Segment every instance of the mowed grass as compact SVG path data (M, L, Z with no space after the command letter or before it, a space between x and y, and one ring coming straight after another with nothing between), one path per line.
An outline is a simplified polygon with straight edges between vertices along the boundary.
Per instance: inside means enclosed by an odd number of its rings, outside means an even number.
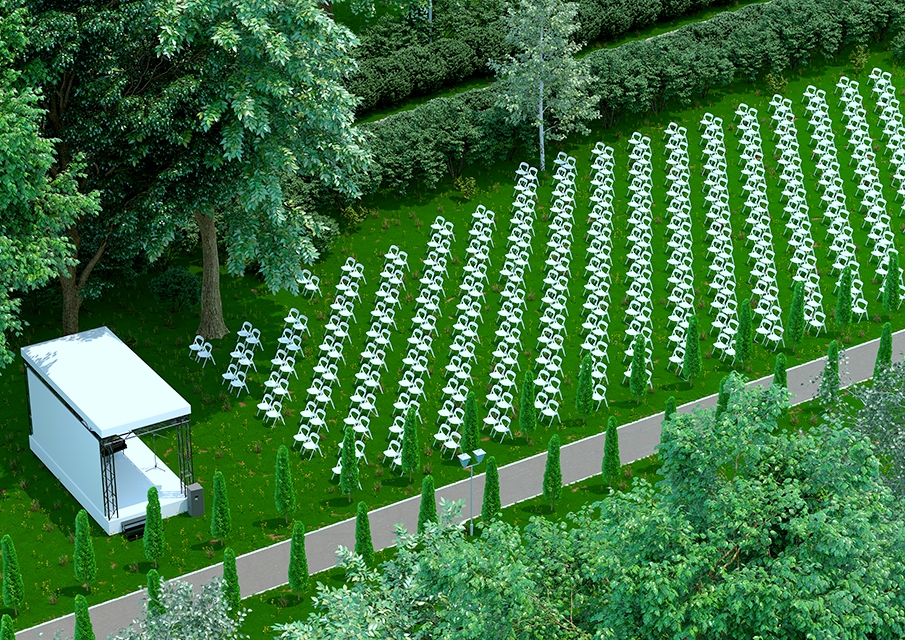
M241 554L287 538L291 530L273 507L273 474L277 446L292 444L323 328L342 262L350 255L364 263L367 277L334 397L336 407L327 410L329 432L322 431L323 457L292 457L299 508L297 514L309 530L353 516L358 499L373 508L400 500L420 490L420 472L412 482L398 477L378 459L386 444L417 287L431 223L438 214L454 222L456 235L434 347L433 374L427 384L419 432L422 472L431 472L440 486L466 477L459 464L431 448L451 335L471 215L478 203L497 211L498 230L491 256L491 286L503 259L515 168L521 159L473 171L479 193L469 202L447 185L437 193L392 194L364 202L374 214L341 238L330 255L312 269L320 276L324 297L309 300L286 293L270 294L255 276L222 279L224 313L232 333L216 343L217 366L202 368L187 355L197 324L197 313L167 314L148 293L149 275L107 292L101 300L85 303L80 328L108 325L193 405L194 468L197 480L208 488L214 471L222 470L227 479L234 526L225 543ZM715 392L719 381L732 367L709 357L693 388L668 369L665 183L663 129L672 119L688 127L694 203L695 272L705 353L711 346L704 215L698 121L706 110L725 118L739 300L750 291L741 205L743 199L734 132L727 130L738 102L760 109L782 305L787 314L792 280L781 258L787 255L767 105L770 96L752 84L740 83L691 108L624 120L620 126L568 144L565 149L579 160L568 337L565 344L562 423L542 426L530 446L520 433L500 444L484 434L481 444L501 465L542 451L554 431L566 442L599 432L610 414L621 424L660 411L671 394L680 404ZM0 444L0 532L13 534L25 579L26 600L15 623L19 629L71 612L73 595L86 592L73 576L71 535L78 505L29 450L24 375L21 365L13 365L0 376L0 416L7 428ZM599 138L617 148L615 229L610 333L609 406L584 421L573 408L581 341L580 323L591 148ZM653 148L654 218L654 390L637 405L622 385L624 330L625 215L628 190L626 140L635 129L651 136ZM374 302L383 253L394 243L409 253L410 270L387 361L367 452L368 464L361 469L362 491L355 491L351 505L331 478L360 353ZM293 400L284 406L285 425L265 426L254 414L287 310L294 306L309 317L312 336L304 342L308 357L297 364L299 381L292 380ZM94 528L99 575L88 596L91 605L139 588L149 567L141 542L106 536ZM179 516L165 522L168 550L159 570L168 579L221 560L221 543L212 541L208 519ZM522 371L531 365L536 346L551 179L544 175L540 191L532 271L526 274L528 305L520 363ZM792 77L787 93L802 118L801 94L810 82L827 90L843 169L848 165L840 111L831 93L840 73L864 81L873 65L893 70L888 54L878 49L858 77L845 64L811 67ZM261 329L265 347L256 357L259 373L249 376L250 395L229 396L220 381L241 324L246 319ZM853 343L878 337L885 315L876 299L879 286L871 281L854 183L847 187L871 319L853 326ZM798 122L809 194L826 311L836 305L822 229L813 163L807 156L806 120ZM488 387L499 295L487 286L473 388L481 406ZM48 303L25 314L31 324L18 344L29 344L59 336L59 306ZM831 321L828 334L806 338L794 354L786 350L790 366L821 356L835 331ZM776 354L758 345L747 375L754 378L771 373ZM175 440L160 437L156 450L173 469L177 466ZM875 146L888 199L892 201L889 171L879 146ZM863 90L869 121L876 126L872 96ZM893 206L894 231L901 236L901 210ZM900 311L890 318L896 330L905 325ZM199 254L184 257L198 271Z

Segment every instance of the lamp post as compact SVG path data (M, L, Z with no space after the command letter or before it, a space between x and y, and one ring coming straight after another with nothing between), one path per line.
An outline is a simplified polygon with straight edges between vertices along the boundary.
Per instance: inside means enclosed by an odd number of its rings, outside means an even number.
M470 488L469 511L470 536L473 537L473 473L474 467L482 462L486 454L484 450L479 448L470 453L462 453L457 456L463 468L469 469L470 473ZM475 458L472 463L472 456Z

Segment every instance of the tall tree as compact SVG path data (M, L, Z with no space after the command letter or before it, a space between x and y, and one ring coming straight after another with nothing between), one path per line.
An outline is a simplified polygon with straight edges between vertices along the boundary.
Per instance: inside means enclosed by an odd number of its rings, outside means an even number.
M897 251L891 251L889 257L882 295L882 308L890 314L899 308L901 299L901 294L900 290L901 282L901 278L899 266L899 260Z
M753 353L753 327L751 313L750 298L746 298L742 303L739 309L739 324L736 336L735 347L735 356L737 361L743 365L748 363L752 357Z
M804 291L803 282L796 282L794 286L786 328L786 334L793 352L803 338L805 325L804 314Z
M560 455L560 440L558 434L553 434L548 443L547 455L542 487L542 493L545 501L549 502L551 506L551 511L555 510L555 505L561 495L562 489L562 479Z
M152 485L147 492L146 519L143 534L143 545L146 558L153 563L156 570L158 561L163 555L165 548L165 543L161 510L157 488Z
M671 419L677 410L676 401L674 396L670 396L667 400L664 415L664 420L666 421Z
M14 615L18 616L18 607L24 602L24 584L14 544L9 534L5 534L0 540L0 553L2 553L2 598L4 606L13 609Z
M499 475L496 461L494 456L488 456L486 460L485 482L483 496L482 509L481 513L482 519L485 523L498 519L501 515L501 499L500 492Z
M818 396L822 404L828 407L832 405L837 401L840 389L839 356L839 344L836 340L832 340L828 348L827 357L819 389Z
M97 191L81 194L78 181L85 178L85 166L82 158L75 158L65 171L52 170L56 160L53 141L41 137L41 123L44 116L39 92L32 87L32 74L23 74L18 70L23 63L31 32L28 12L17 3L2 2L0 6L0 184L9 187L0 189L0 325L0 369L14 360L14 354L8 347L7 336L20 334L23 326L19 318L20 294L42 286L54 278L58 271L73 262L73 247L65 231L76 219L94 217L99 210Z
M222 545L225 545L225 538L229 535L231 528L231 516L225 479L221 471L217 470L213 477L213 502L211 512L211 534L214 539L219 539Z
M240 640L247 637L239 633L247 612L241 611L236 614L229 611L223 591L222 579L216 576L210 582L202 585L199 593L195 593L191 583L177 580L163 583L160 594L161 613L152 613L147 602L142 616L129 627L110 635L108 640L160 640L167 639L192 640Z
M240 275L249 261L259 261L269 289L296 289L303 262L317 258L308 214L285 206L279 179L285 173L303 174L351 196L358 194L357 181L367 162L361 135L352 128L356 99L343 88L343 79L357 67L351 55L357 39L318 8L316 0L292 0L264 5L247 0L232 0L214 5L197 1L105 4L96 0L33 4L28 27L34 38L27 57L17 66L36 69L46 113L43 134L58 140L51 177L71 167L78 153L84 155L86 174L79 184L82 193L101 192L101 215L79 215L64 231L77 261L60 267L65 332L77 332L80 303L92 290L91 275L110 257L125 263L141 253L156 259L174 236L177 228L197 225L200 232L204 267L201 333L211 339L226 333L219 304L219 272L215 212L225 230L229 272Z
M783 388L787 388L786 358L784 353L779 353L776 358L772 382L773 385Z
M290 556L288 568L288 583L291 590L296 593L300 602L302 593L308 590L310 583L310 577L305 544L305 530L304 523L298 520L294 522L290 546Z
M411 406L407 410L405 418L401 450L400 454L401 458L401 474L408 474L410 483L413 481L413 475L420 464L419 442L417 428L415 407Z
M533 372L529 369L525 374L521 390L518 419L519 421L519 429L529 445L532 445L532 436L535 431L537 423L537 410L535 404L535 388Z
M76 579L85 586L86 591L90 591L90 583L94 581L97 572L97 568L92 539L90 533L90 523L88 513L82 508L77 514L75 521L75 534L74 567Z
M150 569L147 574L147 591L148 595L147 602L147 612L150 617L164 612L161 602L162 579L156 569Z
M478 419L475 395L473 391L469 391L466 397L463 417L461 447L462 451L470 453L478 448Z
M891 324L887 321L883 326L879 342L877 355L875 363L874 374L876 378L882 370L890 366L892 361L892 339Z
M96 638L90 617L89 609L86 598L82 594L77 594L74 599L75 628L74 629L74 640L96 640Z
M593 382L591 375L591 360L590 356L586 354L582 359L579 372L576 395L576 409L586 422L587 418L592 412L593 404L592 400Z
M853 274L851 264L841 272L837 293L836 318L836 323L840 330L845 331L851 322L852 318L852 308L853 304L852 289Z
M370 527L367 505L362 500L357 506L355 537L355 553L361 556L367 566L372 566L374 562L375 554L373 542Z
M693 378L700 374L702 370L702 361L698 328L698 323L696 314L691 314L688 320L688 326L686 332L686 341L682 369L682 377L689 381L690 386L693 387Z
M604 482L612 484L619 480L620 476L621 464L619 450L617 424L614 416L610 416L608 420L605 441L604 453L602 461L602 472Z
M422 487L419 514L417 530L419 534L423 533L428 522L438 522L438 518L435 494L435 487L434 480L432 475L426 475L422 482Z
M599 98L588 91L593 80L586 65L574 57L581 47L571 37L579 27L576 20L577 4L560 0L519 0L508 7L506 19L506 43L516 52L501 61L492 61L490 65L497 77L497 104L509 113L510 122L515 125L530 123L538 132L541 171L545 170L545 139L559 140L574 131L585 136L589 131L585 123L598 117L595 106Z
M358 459L356 453L356 443L354 429L346 427L344 434L341 453L341 469L339 483L341 493L348 496L349 503L352 502L352 492L359 483L359 476Z
M647 361L645 349L645 341L643 335L640 333L635 336L633 343L633 351L631 361L631 373L629 381L630 393L633 397L636 397L639 405L647 387Z
M224 551L222 584L225 601L230 612L234 614L238 612L241 601L240 588L236 563L236 556L234 551L228 546Z
M0 618L0 640L15 640L15 632L12 618L7 614L3 614Z
M289 455L289 450L284 444L278 448L276 461L275 480L275 505L278 513L284 516L287 524L290 516L295 512L296 506L296 496L292 479Z

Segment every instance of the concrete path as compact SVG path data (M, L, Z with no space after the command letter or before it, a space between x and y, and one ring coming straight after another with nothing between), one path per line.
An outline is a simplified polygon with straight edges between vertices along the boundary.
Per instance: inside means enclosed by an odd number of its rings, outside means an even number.
M286 585L289 554L289 540L237 557L237 566L243 598ZM546 452L499 468L502 507L508 506L541 495ZM337 546L355 547L355 518L346 520L306 534L306 548L311 574L335 567ZM571 484L599 474L605 438L603 433L561 446L561 465L564 484ZM420 503L420 494L406 500L371 511L369 515L375 549L380 550L395 544L395 523L402 523L410 531L416 529ZM653 455L660 439L662 412L619 427L619 446L622 465ZM139 591L90 607L90 613L96 636L102 639L141 616L144 591ZM850 348L845 352L846 360L840 363L841 383L843 387L872 378L879 339ZM824 369L825 357L789 369L787 373L788 386L794 395L791 403L799 404L815 397L819 388L815 381ZM64 639L73 636L74 616L68 615L17 633L17 639L52 638L55 631L62 630ZM436 496L452 500L469 498L469 479L437 489ZM222 565L218 564L179 577L197 586L208 582L214 575L222 575ZM482 473L474 476L474 516L480 515L485 477ZM699 407L710 407L716 403L716 394L680 406L679 412L687 412ZM893 352L900 360L905 349L905 329L893 334ZM752 382L748 385L770 385L772 375Z

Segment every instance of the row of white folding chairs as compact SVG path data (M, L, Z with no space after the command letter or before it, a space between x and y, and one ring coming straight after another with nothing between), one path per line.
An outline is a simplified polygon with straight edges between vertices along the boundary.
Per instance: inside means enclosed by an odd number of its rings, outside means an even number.
M860 269L855 252L855 245L843 188L843 181L837 170L839 166L831 120L824 92L810 85L804 94L808 102L807 108L812 114L813 130L811 134L812 141L815 145L814 155L819 156L819 168L823 169L819 183L825 189L821 199L826 208L825 218L829 220L828 234L834 237L829 248L834 257L833 262L833 269L838 273L851 265L853 273L852 286L853 312L859 319L867 316L867 302L863 295L863 282L860 276Z
M445 366L448 376L442 390L444 401L451 399L460 410L465 400L471 380L471 368L476 359L479 322L483 320L480 310L480 301L483 300L485 279L473 277L475 270L486 273L489 262L489 248L492 242L493 231L496 226L494 213L485 207L476 212L469 233L471 239L467 249L471 271L467 270L459 287L461 294L456 307L458 311L453 327L452 340L449 348L453 356ZM453 428L456 414L451 414L441 425L441 430L436 433L444 435L443 439L435 438L435 442L440 444L442 449L458 450L461 437Z
M763 149L757 110L742 103L736 111L739 121L738 130L741 134L739 145L745 148L740 160L745 164L741 172L748 177L743 188L750 193L744 205L750 213L746 221L752 228L747 240L753 243L749 256L755 261L750 273L755 278L754 293L760 297L767 296L775 313L761 315L760 324L755 330L766 335L781 334L783 330L780 307L778 297L770 293L776 286L776 267L766 182L763 160Z
M873 255L878 258L877 277L881 279L885 274L888 261L889 249L894 249L893 236L890 225L890 219L886 211L886 201L883 197L882 184L879 178L879 170L876 164L862 97L860 93L858 83L843 76L836 87L845 86L839 103L844 105L848 120L846 128L852 153L852 159L858 163L854 171L860 178L858 189L862 196L861 209L866 212L864 225L870 225L869 241L881 245Z
M712 256L708 269L712 273L710 287L717 292L710 306L717 314L711 325L711 330L716 329L718 334L714 342L714 348L721 352L721 357L734 356L732 327L737 323L737 304L734 253L729 205L728 183L725 142L722 119L707 113L703 117L699 128L703 128L702 139L703 145L705 186L707 190L705 200L710 204L706 215L710 222L707 233L711 239L706 252ZM684 344L674 352L672 363L684 354Z
M558 167L554 175L554 185L551 210L553 214L548 229L547 252L544 259L545 270L543 294L541 300L540 334L537 343L537 350L550 356L542 364L537 357L534 365L549 368L551 374L557 375L561 372L562 353L565 341L567 312L565 306L570 278L571 246L573 238L576 158L562 153L558 157ZM551 420L558 419L559 401L546 403L541 411L541 416L546 416L545 411L551 412Z
M793 281L805 283L805 320L808 330L813 330L817 336L825 327L825 315L823 309L811 224L797 139L797 131L791 101L777 94L771 102L776 104L773 117L774 125L774 137L778 135L777 149L781 152L779 162L783 169L780 176L783 186L783 196L786 200L784 211L788 218L786 228L792 233L788 242L793 251L790 261L795 267Z
M684 350L685 336L688 325L687 316L689 312L693 313L694 289L692 229L690 191L690 164L688 149L687 129L673 122L665 130L668 172L667 211L671 216L667 227L671 234L667 243L672 252L666 261L669 266L669 301L674 306L669 317L674 327L669 339L673 346L673 352L669 359L671 364L681 357Z
M891 170L893 174L893 185L896 190L895 200L905 199L905 122L897 96L897 91L891 80L891 75L887 72L882 72L879 68L875 68L871 74L872 82L877 106L875 110L880 112L879 116L882 129L881 139L886 140L886 150L890 156Z

